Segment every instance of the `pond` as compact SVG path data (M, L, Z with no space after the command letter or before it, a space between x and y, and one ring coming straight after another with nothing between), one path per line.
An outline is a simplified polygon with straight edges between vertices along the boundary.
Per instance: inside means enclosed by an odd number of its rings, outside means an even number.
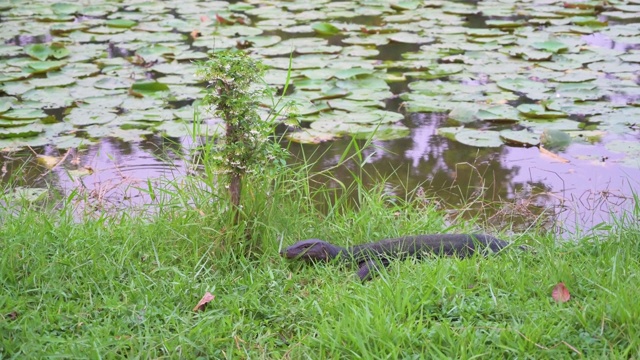
M300 128L283 126L294 161L304 155L316 161L315 171L336 166L353 137L362 145L369 139L362 169L365 182L372 184L383 175L387 192L402 196L420 186L426 197L434 196L443 208L483 211L490 222L501 228L519 216L530 219L544 213L566 230L589 229L632 206L640 175L640 1L482 1L351 0L347 1L92 1L88 5L73 2L0 0L0 33L4 42L0 47L0 179L21 178L26 193L39 194L35 189L54 185L68 194L79 191L119 208L149 203L148 190L163 180L188 173L182 161L194 143L189 136L198 99L203 96L204 86L194 76L195 62L222 48L242 48L271 67L264 81L281 90L291 66L291 87L284 98L292 103ZM219 122L203 112L198 137L219 132ZM352 181L355 163L335 168L332 175L345 184Z

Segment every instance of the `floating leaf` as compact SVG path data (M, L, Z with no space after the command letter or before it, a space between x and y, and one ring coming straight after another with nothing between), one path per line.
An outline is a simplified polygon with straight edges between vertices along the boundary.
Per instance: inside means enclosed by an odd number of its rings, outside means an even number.
M516 109L509 105L495 105L478 110L476 114L476 119L483 121L519 121L519 115Z
M26 108L22 109L13 109L7 112L1 113L0 118L12 120L37 119L44 118L48 115L45 112L39 109L33 109Z
M624 154L625 156L623 159L616 161L623 165L640 169L640 145L637 141L617 140L613 140L605 145L606 149L610 151Z
M28 44L24 49L27 54L32 57L41 61L45 61L51 55L51 51L50 47L45 44Z
M509 33L502 31L498 29L487 29L473 28L475 29L470 29L466 31L466 35L473 37L494 37L506 35Z
M354 137L361 139L369 139L369 138L381 141L398 139L408 137L411 131L406 126L397 124L383 124L376 126L360 126L353 129L350 134Z
M559 53L559 52L568 50L568 46L565 44L561 42L554 40L546 40L548 41L532 43L534 44L530 45L536 49L543 50L554 53Z
M448 139L455 141L455 135L459 132L465 129L463 126L459 126L461 127L444 127L438 128L437 133L442 136Z
M463 129L455 134L455 140L463 144L464 144L476 147L499 147L503 145L503 143L500 137L499 132L493 131L484 130L468 129Z
M499 134L502 139L507 145L520 146L538 146L540 142L540 135L526 130L517 130L519 131L511 130L502 130Z
M61 59L66 57L70 55L70 51L61 43L52 43L50 46L51 57L52 56L56 59Z
M347 79L359 76L360 75L369 75L373 74L374 70L373 69L355 68L348 68L350 69L345 69L339 70L335 72L334 76L339 79Z
M11 192L9 196L15 200L20 201L24 201L32 203L42 200L46 195L49 190L41 188L21 187L15 187Z
M318 33L322 35L331 35L329 36L336 35L342 32L341 31L341 30L335 26L329 23L316 23L311 25L311 28Z
M35 136L44 131L44 128L39 124L29 124L24 126L4 127L0 127L0 139L16 138L21 137L28 137Z
M399 33L392 34L387 38L393 42L411 44L421 44L435 42L435 38L426 37L426 36L415 33L403 32L397 32Z
M318 144L324 142L333 140L337 137L336 134L328 133L319 131L312 129L303 129L300 131L287 133L287 138L292 141L299 143L308 144Z
M448 115L449 118L456 121L460 123L469 123L473 122L477 120L475 116L478 110L478 105L462 103L455 106Z
M68 15L73 14L79 11L79 10L82 6L78 4L59 2L60 3L55 3L51 5L51 9L57 14L64 15Z
M166 91L170 90L169 86L163 83L155 81L139 81L131 85L131 90L144 95L151 95L157 92Z
M72 109L70 113L63 120L76 126L83 126L95 124L105 124L110 122L116 119L117 115L100 108L85 107L81 107Z
M137 22L132 20L124 19L110 19L105 22L105 23L108 27L121 28L130 28L138 24L137 23Z
M593 71L575 71L573 72L567 72L564 76L553 78L552 80L557 82L566 83L578 83L595 80L599 76Z
M623 61L635 63L640 63L640 53L634 53L632 54L625 54L620 56L620 60L621 58Z
M67 64L63 61L35 61L27 63L23 70L32 74L43 73L54 70L57 70Z
M94 83L93 86L98 89L116 90L117 89L125 89L129 88L132 84L131 85L131 80L125 78L115 77L103 77Z
M543 132L540 138L541 143L547 148L564 148L571 143L571 137L565 132L560 130L550 129L546 128Z
M393 9L398 10L413 10L417 8L423 3L421 1L413 0L401 0L399 1L394 1L390 3L390 7Z
M13 105L13 104L17 102L17 99L13 97L8 97L4 96L6 97L0 97L0 113L3 113L9 110Z
M545 119L553 118L557 118L566 116L566 114L562 112L556 111L549 111L543 106L539 104L522 104L517 107L518 111L526 116L530 117L539 118L547 118Z

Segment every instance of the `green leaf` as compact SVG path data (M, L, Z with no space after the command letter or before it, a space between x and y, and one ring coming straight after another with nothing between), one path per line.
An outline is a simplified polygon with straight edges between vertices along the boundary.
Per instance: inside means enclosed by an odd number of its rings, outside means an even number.
M557 111L548 111L544 106L537 104L522 104L517 107L518 111L526 116L536 118L542 118L546 119L555 118L565 117L566 115L565 113Z
M456 121L460 123L469 123L473 122L477 120L475 116L478 110L478 106L474 104L461 103L456 105L448 115L449 118Z
M554 53L557 53L568 50L568 46L565 44L561 42L554 40L548 40L544 42L537 42L532 44L531 46L539 50L543 50Z
M543 132L540 138L541 143L543 144L545 148L564 148L571 143L571 138L566 132L559 130L546 128Z
M52 43L50 46L51 55L56 59L61 59L66 57L70 55L70 51L61 43Z
M78 4L69 3L65 3L59 2L61 3L55 3L51 5L51 9L52 9L54 13L61 15L69 15L78 12L82 5Z
M336 72L335 72L334 76L337 78L342 80L351 78L356 77L360 75L369 75L373 73L374 71L373 69L355 68L349 68L347 69L343 69Z
M111 112L105 111L105 109L99 108L83 107L72 109L70 113L63 120L76 126L82 126L98 124L105 124L110 122L116 119L117 115Z
M322 35L336 35L341 33L341 30L335 26L329 23L314 23L316 24L312 24L311 28L318 33Z
M476 116L479 120L486 121L519 121L518 111L510 105L496 105L478 110Z
M3 96L5 97L0 97L0 113L3 113L9 110L13 105L13 104L17 102L17 99L13 97L9 97Z
M0 114L0 118L12 120L16 120L33 119L45 118L47 115L45 112L39 109L32 109L26 108L24 109L13 109L9 111Z
M623 154L626 156L622 159L617 161L623 165L636 168L640 168L640 144L636 141L614 140L604 146L610 151Z
M14 201L25 201L31 203L37 202L45 197L49 190L42 188L19 187L15 187L9 196Z
M301 131L287 133L287 138L292 141L299 143L308 144L317 144L328 141L334 140L338 136L335 134L319 131L312 129L301 129Z
M27 124L29 125L10 127L0 128L0 139L4 139L22 137L28 137L35 136L44 131L42 125L38 124Z
M128 89L131 85L131 80L117 77L104 77L95 82L93 86L98 89L116 90L117 89Z
M25 52L30 56L41 61L45 61L48 57L52 55L52 51L51 51L50 47L44 44L32 44L25 46Z
M63 67L67 63L64 61L35 61L33 62L27 63L25 68L23 68L24 71L32 73L32 74L43 73L54 70L57 70Z
M390 7L395 10L413 10L418 8L418 6L422 4L422 1L412 0L401 0L399 1L395 1L391 2Z
M503 145L503 143L498 132L494 131L471 129L462 129L455 134L455 140L461 143L472 146L477 147L499 147Z
M131 85L131 90L138 93L145 95L152 95L157 92L165 91L169 91L170 89L168 85L155 81L140 81Z
M517 130L519 131L511 130L502 130L499 134L502 139L507 145L518 146L538 146L540 142L540 135L526 130Z
M110 19L105 22L106 26L116 28L130 28L138 24L137 23L137 22L132 20L124 19Z

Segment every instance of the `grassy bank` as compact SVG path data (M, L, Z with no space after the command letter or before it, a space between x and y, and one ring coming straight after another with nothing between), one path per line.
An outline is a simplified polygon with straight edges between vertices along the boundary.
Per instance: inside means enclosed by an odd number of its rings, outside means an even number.
M401 358L556 358L577 357L600 358L632 358L640 356L640 229L636 219L621 219L606 237L582 239L575 243L556 243L552 237L526 234L506 240L531 245L535 252L509 251L494 257L395 262L375 280L364 284L357 280L354 269L331 265L306 266L280 259L278 249L302 238L318 237L344 245L407 234L473 231L472 225L462 222L447 228L442 215L418 201L405 201L384 195L384 191L352 189L362 208L325 189L313 195L305 183L283 174L269 190L248 186L251 195L245 209L251 216L238 228L231 228L222 206L210 201L196 187L180 186L173 195L183 201L161 203L156 216L140 217L125 214L101 215L97 219L73 220L74 201L65 198L52 206L0 208L0 358L42 358L49 355L66 358ZM572 295L570 302L556 304L550 294L556 283L564 281ZM203 313L191 310L207 290L216 296ZM232 251L229 244L240 239L247 244L241 251ZM319 211L315 201L325 202L324 211Z

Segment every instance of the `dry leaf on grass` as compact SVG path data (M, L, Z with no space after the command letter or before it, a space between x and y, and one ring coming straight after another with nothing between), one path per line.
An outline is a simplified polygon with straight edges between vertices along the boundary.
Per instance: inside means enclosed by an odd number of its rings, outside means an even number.
M209 292L206 292L205 294L194 308L193 311L195 311L195 312L204 310L205 306L215 298L216 297Z
M553 289L552 294L553 299L557 302L559 302L563 303L569 301L570 297L570 294L567 288L563 282L559 282Z

